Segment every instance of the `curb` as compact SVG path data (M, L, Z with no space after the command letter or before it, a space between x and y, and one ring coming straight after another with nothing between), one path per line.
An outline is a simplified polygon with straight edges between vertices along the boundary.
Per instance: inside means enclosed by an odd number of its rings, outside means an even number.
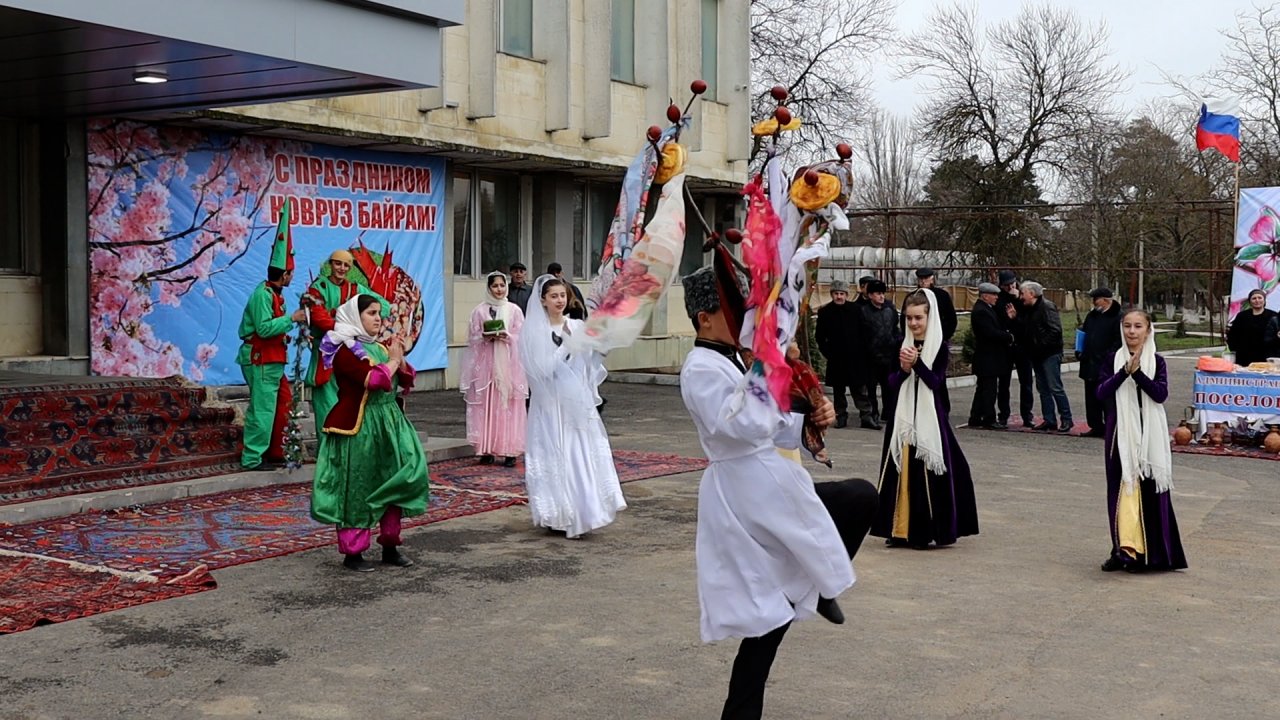
M145 486L87 493L0 506L0 527L34 522L94 511L105 511L177 500L234 490L242 490L288 484L311 482L314 472L314 464L307 464L294 471L244 472ZM452 438L427 438L420 432L429 463L474 456L474 448L464 440Z

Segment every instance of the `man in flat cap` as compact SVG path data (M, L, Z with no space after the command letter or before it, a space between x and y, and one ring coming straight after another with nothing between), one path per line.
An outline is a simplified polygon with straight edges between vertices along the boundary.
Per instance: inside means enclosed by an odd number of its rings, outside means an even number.
M887 286L881 280L872 280L867 286L867 301L859 307L857 336L861 345L863 379L866 395L866 406L859 406L861 427L876 430L884 429L880 419L892 414L896 398L890 392L888 385L888 376L897 365L902 336L897 311L892 301L886 298ZM880 388L880 400L877 402L877 388Z
M527 306L532 290L531 286L527 280L527 267L522 263L517 261L510 265L510 283L508 287L508 300L518 306L523 314L527 312Z
M1011 270L1005 269L998 273L999 297L995 306L997 316L1014 338L1014 344L1010 350L1010 361L1000 376L997 390L998 424L1005 424L1010 421L1011 413L1010 397L1013 373L1016 369L1019 387L1019 413L1024 427L1031 428L1034 424L1034 382L1031 362L1027 350L1029 344L1025 336L1026 309L1020 298L1017 275Z
M327 415L337 403L337 387L331 381L332 370L321 367L320 343L326 333L334 328L334 315L340 306L357 295L366 294L378 299L384 319L388 317L391 309L388 301L362 284L349 280L348 276L354 264L354 257L349 251L340 249L334 251L326 262L320 276L315 279L302 298L303 307L308 309L312 351L310 363L304 380L310 389L313 416L318 429L322 426ZM318 440L322 443L326 434L317 432Z
M792 395L791 412L782 411L770 393L758 398L745 392L736 328L741 328L742 291L731 269L707 267L683 278L686 311L698 334L694 346L681 367L681 396L694 422L709 464L700 480L695 555L701 615L701 638L706 643L741 637L721 718L761 718L765 687L778 648L791 623L819 615L838 625L845 620L835 598L855 582L851 561L867 533L879 502L875 486L861 479L816 483L800 463L785 459L777 449L798 449L805 419L825 428L836 418L832 403L824 397L816 408L804 397Z
M848 301L848 284L842 280L833 280L830 286L831 301L818 310L815 334L819 349L826 361L825 376L826 384L832 388L836 413L836 428L846 427L848 416L848 402L845 394L847 389L853 390L856 403L858 391L855 387L858 374L855 369L856 355L858 351L857 332L857 307Z
M971 327L975 341L973 372L977 379L975 392L968 419L969 426L1004 430L1007 426L998 417L996 407L998 382L1010 363L1009 355L1013 342L1013 337L998 316L995 308L1001 289L992 283L983 282L978 287L979 299L972 308Z
M1081 328L1084 333L1083 349L1078 356L1080 363L1079 375L1084 382L1086 415L1089 430L1085 435L1095 437L1103 437L1105 428L1103 403L1096 397L1099 373L1106 357L1120 348L1122 344L1120 303L1115 300L1111 288L1100 287L1089 292L1094 306L1085 319Z

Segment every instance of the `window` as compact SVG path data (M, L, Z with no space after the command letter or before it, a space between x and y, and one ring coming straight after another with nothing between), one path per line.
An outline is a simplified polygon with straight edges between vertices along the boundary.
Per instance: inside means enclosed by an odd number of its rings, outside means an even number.
M533 0L501 0L501 52L528 58L533 58Z
M586 229L590 241L587 245L586 270L581 277L594 277L598 272L605 243L615 214L621 187L618 185L593 183L588 186L587 220Z
M708 100L717 100L718 36L719 0L701 0L701 77L707 84L707 90L703 97Z
M453 271L454 275L469 276L475 274L474 261L474 225L472 207L472 182L469 174L453 174L451 193L452 200L453 248Z
M0 119L0 271L24 271L24 242L22 228L23 204L22 180L23 166L22 158L24 150L21 125L17 122L7 119Z
M477 181L481 257L477 275L497 269L505 269L518 259L519 245L519 179L515 176L482 176Z
M635 0L612 0L611 79L631 83L635 82Z

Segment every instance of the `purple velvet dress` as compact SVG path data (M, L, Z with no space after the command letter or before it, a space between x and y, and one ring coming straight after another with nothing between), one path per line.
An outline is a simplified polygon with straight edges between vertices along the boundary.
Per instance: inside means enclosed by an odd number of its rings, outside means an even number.
M931 368L918 359L911 374L897 370L888 377L889 396L896 404L899 388L917 375L921 383L934 391L934 410L937 414L943 443L946 474L926 473L925 465L912 454L908 466L910 508L907 543L913 546L924 546L932 542L940 546L953 544L958 537L979 534L974 487L969 466L956 438L943 405L949 350L947 343L943 343ZM874 536L888 538L892 536L894 511L897 499L900 470L889 451L889 442L893 435L894 411L886 409L887 422L881 463L879 508L870 532Z
M1176 570L1188 567L1171 501L1171 492L1157 493L1153 478L1143 478L1140 482L1141 506L1147 554L1134 560L1120 550L1117 523L1117 509L1122 473L1120 457L1115 451L1117 414L1115 396L1122 384L1131 378L1139 388L1139 403L1150 402L1164 403L1168 396L1167 367L1164 358L1157 354L1155 358L1156 366L1154 378L1149 378L1140 370L1131 375L1113 370L1115 353L1110 353L1099 368L1097 397L1105 406L1105 436L1104 440L1108 514L1112 543L1112 556L1125 563L1134 562L1140 563L1144 569L1163 570Z

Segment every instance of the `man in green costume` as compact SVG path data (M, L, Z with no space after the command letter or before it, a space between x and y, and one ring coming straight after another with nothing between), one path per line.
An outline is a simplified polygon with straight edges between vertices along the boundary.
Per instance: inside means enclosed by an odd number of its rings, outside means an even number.
M332 369L321 367L320 343L326 333L334 329L334 314L345 302L359 295L371 295L379 301L384 322L390 313L390 303L365 285L346 279L354 264L354 256L346 250L335 250L328 260L329 274L315 279L301 301L308 311L312 350L311 359L305 378L307 386L311 388L311 399L313 414L317 428L323 427L325 419L337 402L337 385L331 381ZM320 442L324 441L324 433L318 432Z
M245 415L242 467L248 470L276 470L284 461L283 435L291 403L291 393L284 371L287 355L287 334L294 322L304 322L307 314L301 309L288 316L282 290L291 283L294 267L293 249L289 220L289 205L287 201L282 211L274 242L266 281L253 290L244 311L238 333L243 341L237 359L249 390L249 406Z

